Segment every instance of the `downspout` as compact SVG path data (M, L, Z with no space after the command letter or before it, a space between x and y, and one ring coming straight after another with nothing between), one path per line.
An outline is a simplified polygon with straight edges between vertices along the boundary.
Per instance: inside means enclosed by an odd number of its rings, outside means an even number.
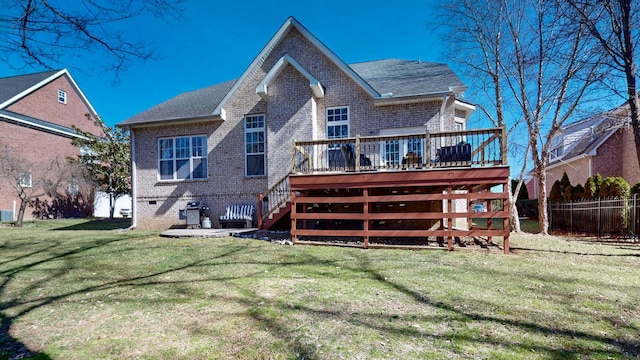
M135 132L129 127L130 137L131 161L131 182L132 192L131 196L132 200L132 218L131 229L135 229L137 226L137 204L136 177L136 173L135 138Z
M446 107L447 102L450 95L451 94L443 94L443 98L440 110L439 125L439 129L440 133L445 131L444 126L444 114Z

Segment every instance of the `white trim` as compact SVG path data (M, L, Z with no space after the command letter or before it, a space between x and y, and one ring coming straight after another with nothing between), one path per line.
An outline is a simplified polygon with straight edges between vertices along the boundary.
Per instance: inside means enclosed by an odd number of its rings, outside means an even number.
M136 150L135 141L135 132L132 130L130 130L130 145L131 167L131 174L132 202L131 206L132 212L132 219L131 228L137 228L137 184L136 177L137 179L136 162L136 155L135 148Z
M195 134L191 135L158 137L156 142L157 146L157 182L199 181L208 179L208 169L209 165L208 152L208 139L206 134ZM185 138L189 139L189 158L177 158L176 151L176 140ZM169 139L173 140L172 142L173 154L171 159L161 159L160 141ZM178 160L185 160L189 159L189 177L185 179L177 177L177 172L178 170L176 162ZM193 178L194 167L193 160L195 159L206 159L206 164L204 177ZM171 179L162 179L161 168L161 162L171 160L173 164L173 171ZM202 138L203 140L204 151L202 156L194 157L193 154L193 138Z
M4 118L18 123L41 129L61 135L67 137L73 137L85 140L88 140L88 138L73 132L64 131L47 126L39 124L26 120L21 119L16 117L5 114L0 113L0 118Z
M476 109L476 106L472 104L467 103L456 98L454 102L454 110L460 110L465 112L465 121L469 119L469 118Z
M557 162L554 163L546 166L546 170L554 169L555 168L561 165L569 165L569 163L589 157L590 158L591 156L587 154L582 154L566 160L556 158Z
M66 91L62 89L58 89L57 92L57 94L58 102L62 104L67 104L67 93Z
M334 139L337 137L329 138L329 128L330 124L328 119L329 115L328 114L329 110L343 109L346 108L347 110L347 120L340 120L337 122L342 123L346 122L348 131L348 133L344 136L340 138L346 138L350 136L351 131L351 127L350 123L351 119L351 114L350 107L348 106L332 106L334 107L329 107L325 108L325 119L326 127L325 125L326 137L328 139ZM335 120L332 124L336 124ZM337 125L330 125L333 126L339 126ZM345 124L341 124L339 125L343 125Z
M256 67L260 66L271 53L274 48L280 43L292 28L296 28L302 35L332 61L364 90L374 98L380 98L380 94L376 91L332 51L321 42L305 28L293 17L289 17L251 63L238 80L213 111L211 115L218 116L225 120L224 107L230 99L250 75Z
M284 69L288 64L292 66L300 73L309 80L311 89L316 98L324 98L324 89L318 80L312 75L294 59L290 55L286 54L282 57L281 57L258 85L255 91L261 97L266 100L267 98L268 86Z
M267 165L266 162L267 149L266 132L266 114L248 114L243 117L242 126L243 126L244 148L244 176L250 178L258 177L262 177L266 176ZM264 149L262 153L258 152L249 154L247 152L247 133L257 133L261 131L263 135ZM250 155L263 155L263 165L262 174L252 175L248 175L248 169L247 156ZM252 128L247 131L246 124L246 119L249 117L262 117L262 127L258 128Z
M74 87L81 99L85 104L90 111L92 116L96 117L97 113L75 81L70 74L67 69L63 69L34 85L14 96L4 102L0 104L0 110L28 95L63 75L66 75L71 83Z

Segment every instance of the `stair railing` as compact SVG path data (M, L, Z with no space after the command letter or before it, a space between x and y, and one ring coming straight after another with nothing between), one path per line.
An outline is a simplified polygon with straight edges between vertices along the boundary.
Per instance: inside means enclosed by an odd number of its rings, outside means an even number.
M291 193L289 179L289 174L287 174L263 194L259 195L258 205L259 213L259 225L263 225L271 215L290 199Z

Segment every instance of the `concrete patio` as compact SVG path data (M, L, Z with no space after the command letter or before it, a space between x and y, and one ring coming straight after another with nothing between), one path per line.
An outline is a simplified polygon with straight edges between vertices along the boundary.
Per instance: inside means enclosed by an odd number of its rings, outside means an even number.
M256 228L227 228L223 229L213 228L205 229L201 228L197 229L190 229L185 228L181 229L169 229L162 232L160 236L164 237L179 238L215 238L230 237L236 234L247 232L251 232L257 230Z

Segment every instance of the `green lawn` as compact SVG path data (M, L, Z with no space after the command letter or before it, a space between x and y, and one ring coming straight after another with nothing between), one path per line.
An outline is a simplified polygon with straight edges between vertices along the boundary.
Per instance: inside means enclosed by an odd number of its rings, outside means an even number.
M355 249L350 248L276 245L264 241L232 238L214 239L174 239L157 237L157 232L109 230L112 224L79 220L27 223L23 229L0 227L0 359L27 357L42 359L396 359L581 359L640 358L640 245L527 235L512 235L513 255L475 251L426 251Z

